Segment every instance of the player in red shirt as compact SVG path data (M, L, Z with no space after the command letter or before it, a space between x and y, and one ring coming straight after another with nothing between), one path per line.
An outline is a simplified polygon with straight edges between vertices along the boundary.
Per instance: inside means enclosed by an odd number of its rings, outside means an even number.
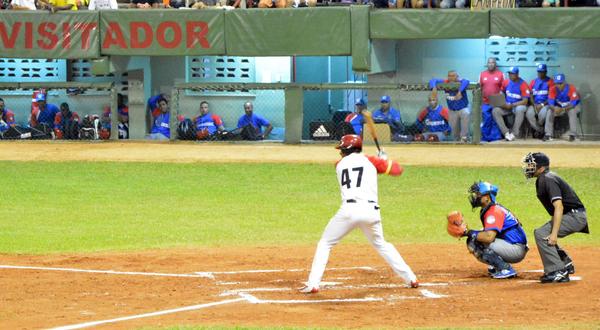
M492 116L492 107L489 103L489 96L500 93L504 79L503 73L497 69L496 58L488 58L487 63L487 70L481 72L479 79L479 83L482 89L483 102L482 103L482 121L481 132L483 141L492 141L501 139L502 137L501 133Z

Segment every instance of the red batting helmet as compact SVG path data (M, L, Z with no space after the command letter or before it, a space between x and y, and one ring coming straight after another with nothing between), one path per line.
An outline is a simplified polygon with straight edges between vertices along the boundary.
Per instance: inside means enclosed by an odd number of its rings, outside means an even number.
M340 143L334 148L344 150L357 149L362 150L362 140L360 136L359 135L351 134L347 134L349 135L345 135L340 139Z

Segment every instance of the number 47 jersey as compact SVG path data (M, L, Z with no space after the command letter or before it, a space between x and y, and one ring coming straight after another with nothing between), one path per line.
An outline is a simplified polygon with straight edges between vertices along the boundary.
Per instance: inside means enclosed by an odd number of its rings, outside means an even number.
M342 202L350 200L361 201L370 201L378 203L378 192L377 173L384 173L394 175L390 170L399 171L398 175L402 172L402 168L395 162L371 156L367 156L361 153L353 153L342 158L336 165L336 170L338 182L340 187Z

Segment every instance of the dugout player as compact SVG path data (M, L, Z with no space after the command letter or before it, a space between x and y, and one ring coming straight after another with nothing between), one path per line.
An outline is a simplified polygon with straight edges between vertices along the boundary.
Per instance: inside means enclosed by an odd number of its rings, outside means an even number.
M531 81L530 86L531 93L530 100L530 105L526 113L526 117L531 126L535 131L534 137L542 137L545 142L551 140L551 135L544 134L544 132L551 132L552 128L547 127L551 122L546 121L547 113L550 108L548 97L550 89L554 89L554 83L553 79L547 76L547 64L537 64L537 78Z
M528 102L530 97L530 92L529 87L525 81L519 77L519 68L515 66L508 69L509 80L504 80L502 86L502 90L505 94L505 104L500 107L495 107L492 109L492 113L494 120L507 141L512 141L516 138L520 138L520 132L521 126L524 120ZM512 113L514 113L515 119L513 126L509 129L505 123L503 117Z
M403 171L402 167L396 162L388 159L384 153L380 153L379 157L362 155L362 139L357 135L344 135L336 147L340 152L341 158L336 165L337 178L341 193L342 203L338 211L328 223L317 246L307 284L298 291L302 293L317 293L326 267L331 249L346 235L356 228L360 228L373 246L392 268L394 272L404 280L407 285L413 288L418 287L417 277L403 259L394 246L384 240L377 190L377 174L386 174L399 177Z
M470 230L466 233L468 250L480 261L488 265L488 272L492 278L501 279L516 277L517 273L510 264L517 263L524 259L528 251L526 234L517 218L506 208L496 202L498 187L487 182L478 181L469 188L469 201L473 208L481 207L480 218L483 225L483 230Z
M534 230L534 235L544 268L544 275L539 279L543 283L570 282L569 274L573 274L575 270L572 259L558 244L558 238L562 238L577 232L589 233L589 230L585 207L571 186L562 178L555 173L550 171L550 160L543 152L527 153L523 160L523 170L526 178L536 177L536 195L552 219L541 227Z
M5 107L5 102L1 97L0 100L0 135L10 128L15 126L14 112L10 110Z
M555 85L549 90L549 104L552 111L548 111L547 119L548 123L548 131L545 132L550 136L553 136L554 121L555 117L567 115L569 120L569 141L571 142L575 141L577 133L576 122L577 124L577 116L581 110L579 94L574 86L566 83L566 78L564 74L557 74L554 78Z
M458 90L445 90L448 109L449 109L449 123L455 140L465 143L468 141L468 136L470 113L468 96L466 91L469 85L470 81L459 77L458 73L454 70L448 71L447 79L435 78L429 81L429 86L432 90L432 95L437 96L437 84L448 83L460 83L460 86Z
M215 134L219 131L220 132L225 130L222 119L218 115L210 113L209 108L209 103L206 101L201 101L199 108L199 115L193 119L194 124L196 128L197 136L198 139L206 139Z
M150 133L147 138L155 140L168 140L170 137L170 109L168 103L168 101L165 96L161 94L162 95L153 96L148 102L149 107L151 110L151 115L153 120Z
M363 98L357 98L355 101L355 112L350 114L346 117L344 121L352 126L353 130L356 135L362 136L362 132L365 121L363 112L367 110L367 101Z

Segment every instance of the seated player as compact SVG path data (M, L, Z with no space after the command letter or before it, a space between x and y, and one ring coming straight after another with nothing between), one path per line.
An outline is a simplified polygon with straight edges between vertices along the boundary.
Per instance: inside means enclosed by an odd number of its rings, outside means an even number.
M209 108L209 104L207 101L203 101L200 103L199 116L195 117L193 121L196 129L197 139L202 140L210 139L212 137L218 132L224 131L223 121L218 115L210 113Z
M151 128L150 133L147 138L155 140L166 140L170 139L170 111L167 99L164 95L158 95L149 99L148 104L151 114L153 121Z
M14 112L6 108L5 109L5 104L4 100L0 97L0 135L2 134L11 127L15 126Z
M564 74L557 74L554 78L555 85L550 89L548 101L551 110L547 112L546 122L548 120L547 131L545 132L547 141L554 133L553 129L555 116L556 117L567 115L569 122L569 141L575 141L577 134L577 115L581 110L579 94L574 86L566 83L566 79Z
M56 139L79 139L79 134L80 120L79 115L75 112L71 111L68 104L65 102L60 105L60 112L56 114L54 124L54 131Z
M273 128L269 121L259 115L253 113L253 104L249 102L244 103L244 108L245 114L240 117L238 121L237 128L243 128L248 127L246 130L249 132L242 132L242 138L249 140L261 140L267 138ZM262 127L266 127L263 133Z
M366 111L367 103L365 99L361 98L357 98L355 102L355 112L347 115L344 122L349 124L353 127L354 134L362 136L363 125L365 121L363 112Z
M449 136L451 129L448 120L449 112L447 108L440 105L438 105L437 97L432 94L428 99L429 105L421 111L417 117L415 125L419 132L423 134L424 140L431 141L444 141Z
M44 125L51 129L54 125L55 117L60 111L58 107L54 104L46 103L46 94L43 92L35 94L35 100L32 104L32 110L29 122L30 127L37 127L40 125Z
M401 117L400 111L399 111L390 105L391 99L389 95L385 95L381 97L381 107L373 112L372 118L375 123L386 123L389 125L392 135L397 134L404 134L404 128Z
M468 230L463 235L468 237L467 244L469 252L473 254L477 260L488 265L488 271L491 277L497 279L512 278L518 274L510 264L519 262L524 259L528 251L526 234L517 218L506 208L496 202L498 187L486 182L478 181L469 188L469 200L473 208L481 207L480 219L484 227L480 230Z

